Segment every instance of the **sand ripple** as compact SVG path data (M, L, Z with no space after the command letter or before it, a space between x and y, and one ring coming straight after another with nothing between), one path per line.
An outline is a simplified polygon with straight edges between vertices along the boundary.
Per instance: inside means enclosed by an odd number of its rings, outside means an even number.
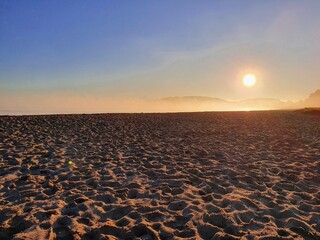
M250 112L246 113L133 114L126 114L0 117L0 239L172 239L320 239L320 126L318 116L307 115L291 112Z

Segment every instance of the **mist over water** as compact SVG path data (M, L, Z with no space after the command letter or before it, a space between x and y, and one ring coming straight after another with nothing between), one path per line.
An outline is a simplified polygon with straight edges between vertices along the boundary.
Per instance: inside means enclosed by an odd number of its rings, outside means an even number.
M20 95L13 98L7 95L0 96L0 115L40 114L77 113L118 113L125 112L129 113L136 112L185 112L208 111L237 111L260 110L289 109L295 109L309 107L320 107L320 90L317 90L305 99L298 101L282 101L278 99L250 99L233 101L216 98L199 96L179 97L172 97L156 99L146 98L111 98L99 96L94 96L89 94L77 95L68 93L62 94L44 94Z

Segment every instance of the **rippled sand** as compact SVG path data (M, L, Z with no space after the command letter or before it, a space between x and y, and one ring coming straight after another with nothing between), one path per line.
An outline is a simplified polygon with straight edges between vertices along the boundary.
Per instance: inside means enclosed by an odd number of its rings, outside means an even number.
M0 117L0 239L202 239L320 239L320 117L296 112L236 112L230 113L134 114L75 115Z

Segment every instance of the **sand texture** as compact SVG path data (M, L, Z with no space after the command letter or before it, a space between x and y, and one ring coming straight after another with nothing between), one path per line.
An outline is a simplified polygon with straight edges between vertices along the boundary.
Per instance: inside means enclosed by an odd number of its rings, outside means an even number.
M135 114L115 114L0 117L0 239L102 239L266 239L320 239L320 116L291 112L232 112L226 113Z

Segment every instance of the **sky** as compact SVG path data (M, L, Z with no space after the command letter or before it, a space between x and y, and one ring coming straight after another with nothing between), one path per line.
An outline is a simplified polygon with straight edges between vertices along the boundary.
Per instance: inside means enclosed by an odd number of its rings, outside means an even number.
M155 99L182 96L204 96L235 100L254 98L275 98L285 100L296 100L303 99L320 87L320 13L320 1L270 0L266 1L244 0L199 1L189 0L152 1L148 0L73 1L69 0L41 1L4 0L0 1L0 112L70 112L139 111L144 109L140 104ZM242 76L247 73L256 74L257 84L251 88L245 88L241 83ZM152 105L147 109L152 112Z

